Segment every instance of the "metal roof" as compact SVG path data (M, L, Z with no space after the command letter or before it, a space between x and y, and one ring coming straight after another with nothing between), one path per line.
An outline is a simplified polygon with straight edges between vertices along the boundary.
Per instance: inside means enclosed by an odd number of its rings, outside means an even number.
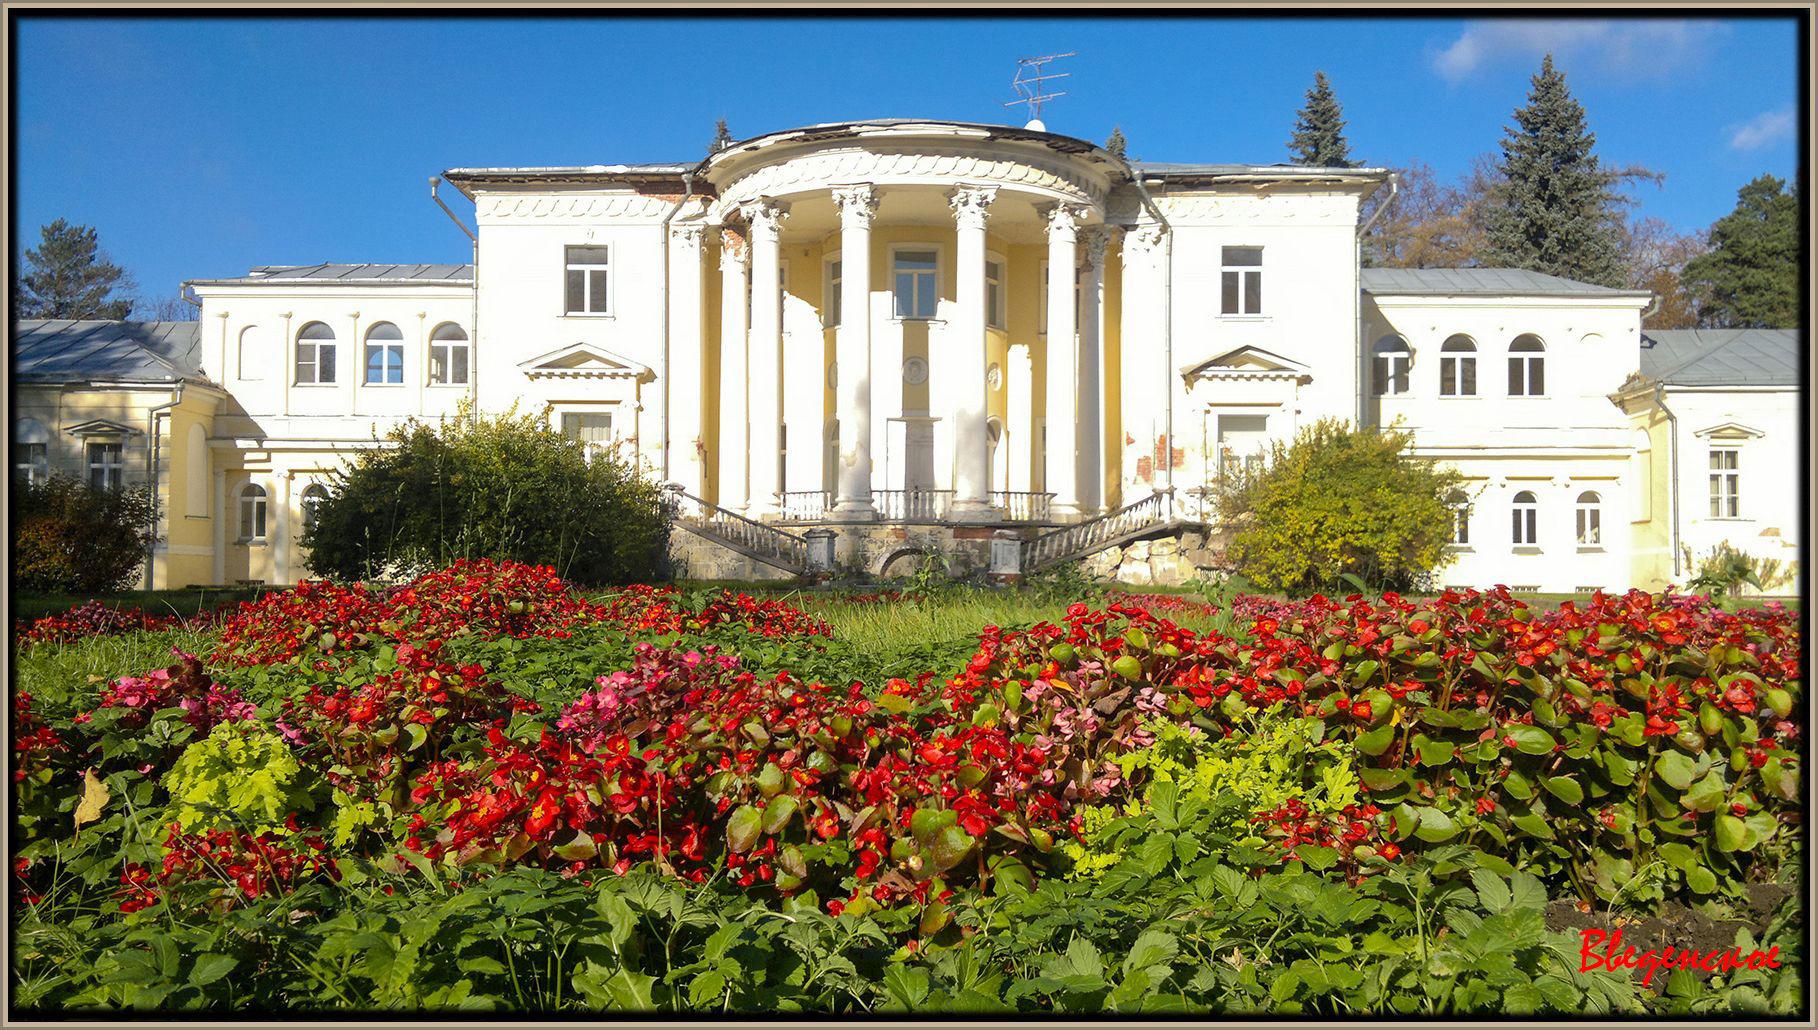
M1423 294L1588 297L1652 297L1646 290L1623 290L1520 269L1482 268L1367 268L1360 270L1363 291L1374 294Z
M192 284L215 285L240 285L282 281L287 284L355 284L444 283L472 285L474 267L470 264L320 264L297 266L260 266L252 268L245 276L189 280Z
M1799 363L1803 345L1803 331L1790 329L1711 329L1703 330L1643 330L1639 365L1643 376L1671 385L1688 386L1799 386L1804 380Z
M1243 175L1294 178L1318 177L1387 178L1389 169L1372 167L1328 167L1280 163L1268 165L1233 163L1194 163L1129 161L1130 167L1143 175L1164 178L1189 178L1239 176Z
M146 322L86 320L21 320L13 323L14 378L19 381L50 382L122 381L129 382L172 382L182 379L206 381L200 365L199 322Z

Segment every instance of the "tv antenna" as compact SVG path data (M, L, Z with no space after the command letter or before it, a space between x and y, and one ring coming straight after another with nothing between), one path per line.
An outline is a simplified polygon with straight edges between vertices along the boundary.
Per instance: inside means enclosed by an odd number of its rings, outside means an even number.
M1024 104L1028 106L1030 119L1025 128L1045 132L1045 126L1040 119L1041 105L1045 102L1066 95L1066 91L1046 92L1044 83L1066 77L1071 73L1052 73L1045 68L1051 61L1077 56L1076 52L1066 53L1018 59L1018 71L1012 83L1020 97L1016 100L1005 102L1003 106L1008 107Z

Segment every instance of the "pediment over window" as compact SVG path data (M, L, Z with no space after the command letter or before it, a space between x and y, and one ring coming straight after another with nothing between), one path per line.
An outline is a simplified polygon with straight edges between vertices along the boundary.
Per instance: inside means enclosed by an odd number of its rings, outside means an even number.
M142 431L126 424L104 419L93 419L65 427L63 432L80 437L97 436L126 436L139 435Z
M593 344L578 343L522 362L518 365L530 379L559 378L590 379L640 379L655 376L647 365Z
M1201 363L1183 368L1181 375L1190 382L1196 379L1230 378L1253 379L1296 379L1306 382L1312 379L1312 368L1291 358L1254 346L1244 346L1217 355Z
M1720 440L1735 440L1765 437L1765 432L1733 421L1719 424L1695 431L1694 435L1700 438Z

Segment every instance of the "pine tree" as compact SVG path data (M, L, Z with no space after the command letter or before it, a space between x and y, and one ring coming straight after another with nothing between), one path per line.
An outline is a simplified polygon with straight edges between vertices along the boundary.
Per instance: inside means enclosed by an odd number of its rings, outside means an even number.
M25 269L18 283L14 317L30 319L126 319L134 304L130 297L110 297L115 290L126 292L136 287L127 272L107 259L98 247L96 230L87 226L71 226L63 218L41 228L41 246L24 251Z
M1499 169L1504 179L1501 200L1488 211L1486 263L1493 266L1519 268L1607 286L1622 286L1626 276L1620 233L1619 197L1612 188L1620 174L1601 166L1592 151L1596 136L1587 127L1584 109L1568 91L1563 74L1555 69L1550 53L1533 81L1527 105L1514 111L1516 127L1506 128Z
M708 149L710 153L715 153L732 145L734 140L729 130L727 120L722 117L716 121L715 137Z
M1308 91L1305 106L1299 111L1293 135L1288 145L1296 153L1295 163L1309 166L1347 168L1356 166L1350 159L1348 145L1343 135L1344 123L1339 105L1323 71L1317 71L1313 88Z
M1694 295L1700 298L1699 323L1707 328L1795 328L1800 326L1799 203L1797 192L1772 175L1763 175L1739 189L1736 209L1713 224L1709 233L1710 251L1687 262L1680 278Z
M1104 149L1117 157L1121 159L1126 157L1127 141L1119 126L1115 126L1104 144Z

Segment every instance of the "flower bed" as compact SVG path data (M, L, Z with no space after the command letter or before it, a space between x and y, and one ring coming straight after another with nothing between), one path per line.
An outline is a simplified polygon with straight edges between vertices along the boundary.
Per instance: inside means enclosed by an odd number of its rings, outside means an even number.
M1503 591L1449 592L1420 606L1391 595L1241 604L1236 635L1190 632L1155 611L1177 601L1129 594L1026 628L987 627L960 666L872 685L794 671L828 659L829 626L785 604L725 592L695 600L648 586L583 600L547 569L472 561L386 591L312 583L244 605L223 618L214 651L98 684L93 705L65 721L35 716L29 695L15 701L16 800L27 845L15 870L21 896L44 899L58 888L45 858L109 835L119 859L84 866L85 882L111 881L111 911L130 922L162 907L219 914L308 889L342 890L375 877L471 891L500 876L537 874L589 881L649 873L678 883L738 888L759 904L808 905L829 917L889 916L907 944L944 940L964 903L1097 878L1165 831L1179 860L1210 845L1175 826L1185 805L1208 806L1203 826L1236 827L1221 859L1249 878L1308 869L1352 890L1469 847L1492 875L1520 875L1589 903L1735 897L1773 871L1801 817L1800 637L1784 611L1725 612L1697 599L1630 592L1534 613ZM1303 767L1220 750L1286 718L1321 747ZM1190 791L1234 770L1269 778L1246 811L1212 812L1228 789ZM564 655L618 655L569 695L548 692ZM1160 739L1185 759L1149 760ZM750 658L741 640L763 641L768 659Z

